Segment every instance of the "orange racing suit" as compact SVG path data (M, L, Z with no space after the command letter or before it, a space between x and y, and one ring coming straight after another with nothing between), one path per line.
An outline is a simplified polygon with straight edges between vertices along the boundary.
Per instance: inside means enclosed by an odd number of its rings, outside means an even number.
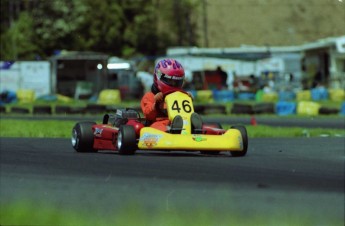
M159 103L156 103L154 96L156 95L151 92L147 92L143 97L141 100L141 108L144 115L147 121L149 122L150 126L157 129L165 132L169 128L167 128L170 124L170 122L167 115L166 106L165 102L163 101Z

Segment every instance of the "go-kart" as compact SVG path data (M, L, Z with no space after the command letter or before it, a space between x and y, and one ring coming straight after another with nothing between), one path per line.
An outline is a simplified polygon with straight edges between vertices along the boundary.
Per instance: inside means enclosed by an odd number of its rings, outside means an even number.
M110 150L117 151L122 155L132 155L138 150L195 151L199 151L204 154L217 154L222 151L226 151L230 152L232 156L245 156L248 148L248 138L245 126L233 126L227 130L222 129L221 125L217 123L203 123L201 131L195 132L192 128L190 117L194 111L192 99L188 94L182 91L177 91L165 95L165 101L169 120L172 121L176 115L180 115L183 120L183 128L179 134L171 133L168 131L161 131L150 126L145 118L141 117L140 113L133 109L117 109L115 114L104 114L102 125L94 122L80 122L76 123L72 130L72 136L71 140L73 148L78 152L96 152L100 150Z

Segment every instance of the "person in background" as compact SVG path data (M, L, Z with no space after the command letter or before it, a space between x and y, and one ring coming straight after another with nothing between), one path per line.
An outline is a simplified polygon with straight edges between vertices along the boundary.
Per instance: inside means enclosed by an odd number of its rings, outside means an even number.
M258 80L254 74L251 74L249 77L249 84L250 88L249 89L252 93L256 93L258 89Z
M180 134L183 126L183 120L181 116L177 115L171 122L168 118L166 107L164 100L166 94L176 91L182 91L182 87L184 82L185 76L184 68L177 60L173 59L164 59L159 61L156 65L154 69L153 82L150 92L145 93L141 100L141 108L144 115L150 126L159 130L176 134ZM195 112L191 114L192 133L200 133L202 129L202 125L203 123L201 117Z
M228 78L228 74L224 71L222 70L221 66L217 66L216 72L221 76L221 87L222 85L221 89L227 89L228 87L227 82Z

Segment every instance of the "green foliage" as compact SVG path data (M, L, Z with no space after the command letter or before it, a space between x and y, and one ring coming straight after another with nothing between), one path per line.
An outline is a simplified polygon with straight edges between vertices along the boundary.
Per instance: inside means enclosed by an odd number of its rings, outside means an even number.
M1 46L0 57L2 60L23 59L28 58L33 60L36 54L37 54L39 49L37 45L33 42L35 34L33 30L33 26L34 22L31 16L26 12L22 12L19 17L12 25L8 30L1 34L0 39Z
M54 50L59 49L77 50L79 49L73 49L79 34L77 32L85 19L87 14L87 7L84 5L83 0L75 0L71 1L67 0L57 0L55 1L39 1L39 3L33 10L31 14L33 18L36 37L34 42L39 44L40 48L44 50L45 55L51 55Z
M148 55L162 54L167 46L172 44L179 45L186 45L195 44L195 32L196 22L192 22L194 6L192 0L174 1L167 1L163 3L159 0L117 1L106 0L102 1L86 0L56 0L52 1L36 0L29 1L19 0L15 2L4 0L1 4L2 23L1 48L1 59L32 59L38 53L44 58L51 56L55 50L95 51L119 56L130 57L143 54ZM18 18L6 9L14 7L21 12Z

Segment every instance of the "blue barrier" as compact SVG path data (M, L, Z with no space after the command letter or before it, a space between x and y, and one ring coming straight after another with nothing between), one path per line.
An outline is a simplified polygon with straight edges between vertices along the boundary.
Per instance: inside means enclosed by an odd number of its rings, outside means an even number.
M341 115L345 115L345 102L343 102L341 107L340 112Z
M238 93L237 95L237 99L240 100L255 100L255 93L244 92L242 93Z
M4 91L0 93L0 106L11 103L17 102L17 97L15 92L11 91Z
M235 93L233 91L225 90L213 90L213 97L215 101L220 102L230 102L234 100L235 98Z
M276 103L276 114L279 115L287 115L296 114L296 103L290 102L280 101Z
M294 92L290 91L280 91L278 95L279 95L279 101L292 101L296 99L296 94Z
M195 90L185 90L188 92L192 95L193 99L196 99L197 93L197 91Z
M314 88L312 89L311 90L311 94L312 100L316 101L321 100L327 100L328 98L328 93L327 89L323 88Z

